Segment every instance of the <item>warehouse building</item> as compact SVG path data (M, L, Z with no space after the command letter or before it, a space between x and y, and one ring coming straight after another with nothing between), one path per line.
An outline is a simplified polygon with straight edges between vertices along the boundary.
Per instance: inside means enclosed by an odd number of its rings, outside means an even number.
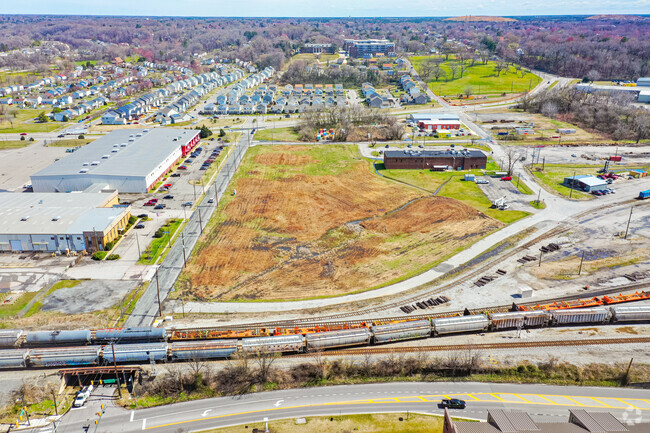
M83 191L97 184L115 189L122 193L146 193L166 174L181 157L189 153L200 142L199 131L177 129L156 128L152 129L123 129L114 131L81 148L68 156L59 160L31 176L34 192L58 192Z
M102 193L0 193L0 219L3 223L0 227L0 251L35 251L68 253L74 251L91 251L104 250L107 243L112 242L121 234L128 224L131 207L118 204L117 191L105 189Z
M605 189L609 186L606 181L595 176L589 175L577 175L564 178L564 184L569 187L575 189L587 192L590 192Z
M609 412L589 412L583 409L570 410L569 422L562 421L536 422L527 413L518 411L508 411L500 410L488 410L487 422L461 421L454 421L446 409L444 416L443 433L534 433L626 433L645 433L650 432L650 424L646 422L622 423Z
M487 155L480 151L476 150L450 150L440 151L436 150L414 151L406 148L404 151L388 151L384 152L384 165L386 169L429 169L439 171L452 170L486 169L487 161Z
M406 118L408 124L417 125L421 122L446 121L456 121L460 123L460 119L457 114L449 113L411 113Z

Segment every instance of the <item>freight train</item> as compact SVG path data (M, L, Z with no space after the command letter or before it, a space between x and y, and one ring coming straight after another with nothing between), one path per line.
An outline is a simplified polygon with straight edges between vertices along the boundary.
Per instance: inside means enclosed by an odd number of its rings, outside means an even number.
M450 334L544 327L650 321L650 305L636 305L557 310L518 311L405 321L385 324L374 324L345 330L241 338L192 341L175 341L168 339L168 332L163 328L135 328L88 331L43 331L29 332L23 337L26 344L60 343L75 344L89 344L70 347L17 348L0 350L0 368L8 369L71 366L87 366L117 363L169 362L192 360L221 359L230 357L236 353L303 353L345 347L381 344ZM20 330L6 330L0 332L0 345L13 347L22 335Z

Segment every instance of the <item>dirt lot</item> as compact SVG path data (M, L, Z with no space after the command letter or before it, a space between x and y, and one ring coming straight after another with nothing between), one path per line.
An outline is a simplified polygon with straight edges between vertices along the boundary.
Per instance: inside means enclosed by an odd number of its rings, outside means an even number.
M371 172L368 163L358 157L355 146L258 146L249 150L234 184L237 194L222 202L221 207L180 281L186 293L192 293L198 300L217 300L290 299L336 295L370 288L421 272L447 256L503 225L465 204L450 198L424 196L421 192L380 178Z

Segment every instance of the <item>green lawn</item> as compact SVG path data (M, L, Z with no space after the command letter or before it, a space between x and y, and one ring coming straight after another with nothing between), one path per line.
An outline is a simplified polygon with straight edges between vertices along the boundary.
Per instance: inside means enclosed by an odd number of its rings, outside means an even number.
M170 219L160 228L164 231L170 232L159 238L154 238L137 262L139 264L145 264L150 265L155 263L160 255L162 255L166 248L170 243L170 239L172 238L183 221L182 219Z
M12 149L25 147L33 143L27 140L18 140L0 141L0 150L5 149Z
M271 141L299 141L299 136L294 127L283 127L285 128L265 129L261 129L256 132L255 137L256 140Z
M3 303L7 298L9 296L15 298L19 296L13 303L4 303L0 304L0 319L6 319L14 316L20 312L39 292L28 292L21 295L11 294L7 294L7 296L3 298ZM0 321L0 328L4 327Z
M482 175L481 170L471 170L460 173L452 172L434 172L427 170L391 170L383 169L383 164L377 164L376 166L379 173L390 178L404 182L424 189L431 192L435 192L446 180L447 182L438 193L439 196L454 198L471 206L491 217L505 223L512 223L530 214L528 212L512 210L508 210L502 211L489 208L493 204L485 195L477 184L473 182L467 182L462 180L465 173L473 173L476 175Z
M520 93L526 92L534 87L541 81L540 77L528 71L522 78L523 67L520 73L514 66L510 66L498 76L495 70L496 62L490 61L486 64L480 63L470 66L470 60L464 61L468 68L464 71L462 79L459 77L460 71L455 75L455 79L451 81L451 71L449 65L457 61L450 56L449 60L442 63L441 67L445 74L437 82L433 76L429 79L428 84L431 90L435 93L442 96L455 96L465 92L466 88L471 88L474 95L485 94ZM409 59L419 73L422 69L422 64L430 56L416 56Z
M574 190L571 195L571 188L566 187L562 183L565 177L573 176L574 172L577 175L589 174L596 175L601 166L580 164L571 165L545 164L544 171L537 171L537 169L542 167L538 164L531 169L530 164L527 168L537 180L541 184L547 188L544 188L565 197L571 197L575 199L584 199L593 198L590 194Z
M31 120L37 117L41 112L46 111L41 109L26 109L10 108L7 113L7 116L0 118L0 133L20 133L49 132L67 126L67 123L56 122L34 123Z

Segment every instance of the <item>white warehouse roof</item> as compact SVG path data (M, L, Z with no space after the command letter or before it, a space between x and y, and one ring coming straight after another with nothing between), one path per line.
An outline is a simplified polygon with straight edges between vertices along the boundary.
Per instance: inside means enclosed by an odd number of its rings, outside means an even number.
M36 173L32 176L58 176L75 175L81 172L90 174L120 176L145 176L155 170L162 160L188 142L198 134L198 130L190 130L159 128L151 129L124 129L116 130L92 142Z
M103 207L115 196L114 192L109 194L101 193L0 193L0 219L3 223L0 229L0 234L76 234L93 230L102 231L113 223L127 208L123 207Z

